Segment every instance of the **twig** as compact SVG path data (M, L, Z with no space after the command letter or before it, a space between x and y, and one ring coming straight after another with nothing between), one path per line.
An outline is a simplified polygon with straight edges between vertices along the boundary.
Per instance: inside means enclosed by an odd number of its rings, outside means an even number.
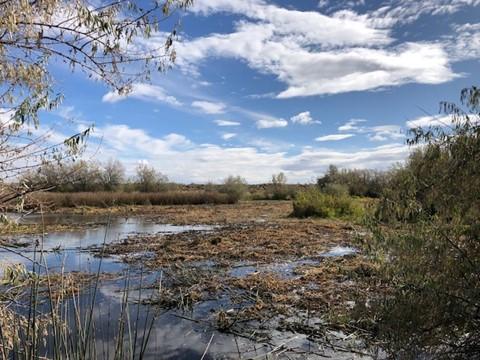
M211 337L203 354L200 360L203 360L207 353L212 341L214 336L214 332L213 331Z

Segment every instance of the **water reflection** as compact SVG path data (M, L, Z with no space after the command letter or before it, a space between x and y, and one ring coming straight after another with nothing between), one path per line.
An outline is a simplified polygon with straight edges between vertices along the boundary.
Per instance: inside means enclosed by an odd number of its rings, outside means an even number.
M82 229L59 233L50 233L43 236L15 236L17 242L25 242L27 246L10 250L0 249L0 263L22 263L30 270L33 264L29 260L40 247L44 250L45 261L48 265L50 271L66 271L97 272L101 265L101 272L118 273L115 277L102 280L99 284L93 307L93 317L97 358L108 359L113 357L117 344L118 327L124 305L124 293L127 288L129 293L127 334L138 333L138 341L135 353L139 355L142 340L149 334L144 359L200 359L209 348L203 359L268 358L267 354L276 348L282 350L273 358L304 359L314 359L328 356L338 359L352 359L351 353L335 353L327 349L320 349L318 345L308 340L306 336L287 332L274 331L270 334L271 340L259 343L252 339L216 331L212 326L215 322L215 311L235 307L228 298L206 301L195 305L189 313L182 317L175 310L166 310L155 306L138 304L136 300L147 298L154 295L156 287L152 286L144 288L141 284L149 285L158 284L162 270L145 272L141 269L124 263L118 257L98 258L87 251L88 247L119 241L132 234L168 234L189 231L209 231L214 229L210 226L176 226L165 224L157 224L140 217L134 218L113 218L72 215L46 215L43 220L45 224L90 224ZM318 260L305 259L301 261L266 265L259 270L276 272L286 277L291 277L296 266L317 263ZM83 290L77 301L85 317L92 302L92 287ZM243 277L260 268L249 263L231 270L230 276ZM28 216L17 220L23 223L29 224L43 222L40 216ZM325 256L340 256L349 252L337 249ZM73 308L73 299L68 299L64 306L69 309ZM207 261L196 266L210 267L216 265ZM52 344L47 343L45 353L48 354ZM73 317L69 324L75 324ZM35 247L37 239L39 246ZM72 318L75 312L71 311Z
M168 234L189 231L204 231L213 230L212 226L201 225L181 226L154 223L140 217L134 218L123 218L117 217L110 219L104 217L95 219L90 216L73 215L65 216L51 214L44 217L45 224L91 224L92 227L87 227L66 232L47 233L43 236L37 235L31 235L9 236L9 240L13 239L18 243L28 245L17 250L21 255L16 254L8 250L0 249L0 264L24 264L29 270L33 264L29 259L33 259L34 253L43 249L46 263L51 271L70 271L95 272L102 261L102 272L116 272L125 269L126 265L120 262L118 258L113 257L101 259L86 251L88 247L101 245L119 241L132 234ZM29 215L18 220L22 223L29 224L42 223L42 218L38 215ZM38 246L34 247L36 242Z

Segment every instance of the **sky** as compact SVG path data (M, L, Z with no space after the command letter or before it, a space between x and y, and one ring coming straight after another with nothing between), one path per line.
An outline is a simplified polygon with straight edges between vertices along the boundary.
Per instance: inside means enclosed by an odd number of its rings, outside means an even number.
M55 140L87 124L95 124L84 157L99 162L113 158L122 161L131 175L138 163L148 163L176 182L218 182L229 175L240 175L251 183L268 183L273 173L284 172L290 183L312 182L332 164L345 168L387 169L405 159L411 151L405 143L408 128L447 121L439 111L440 101L458 102L461 88L478 85L480 49L480 0L392 0L384 1L362 0L196 0L193 7L181 16L180 40L175 44L178 60L167 73L154 74L150 82L136 82L128 96L119 96L101 83L90 80L80 72L73 72L59 65L52 66L56 87L66 95L62 104L55 112L42 114L44 124L54 127ZM158 49L165 39L160 32L143 41L143 45Z

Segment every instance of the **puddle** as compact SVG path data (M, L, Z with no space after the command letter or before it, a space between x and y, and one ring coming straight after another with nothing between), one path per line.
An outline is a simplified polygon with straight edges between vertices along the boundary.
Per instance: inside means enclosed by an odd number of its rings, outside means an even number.
M239 278L243 278L256 273L273 273L283 278L295 278L299 276L294 273L295 268L305 265L315 265L319 263L319 261L314 259L303 259L294 261L274 263L270 264L262 264L240 263L234 266L228 273L229 276Z
M320 256L325 257L340 257L345 256L354 255L358 253L358 249L352 247L336 246L328 251L320 254Z

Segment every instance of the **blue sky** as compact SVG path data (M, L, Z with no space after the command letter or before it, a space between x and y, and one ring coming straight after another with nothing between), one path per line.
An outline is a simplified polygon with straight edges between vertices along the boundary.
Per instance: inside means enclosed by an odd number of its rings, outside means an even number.
M116 158L124 162L130 175L139 162L147 162L176 181L185 182L219 181L230 174L241 175L251 183L268 182L274 172L284 171L290 182L307 182L322 174L330 163L340 167L385 169L406 158L409 150L405 143L405 133L409 125L424 125L443 120L438 113L440 100L457 101L461 89L478 83L480 48L480 0L434 0L344 1L196 0L194 7L182 16L181 37L176 44L177 62L167 74L154 74L151 82L135 84L129 96L119 96L100 83L89 80L80 72L73 73L59 65L52 65L57 87L66 94L62 106L52 114L44 114L45 124L70 124L55 127L58 137L86 124L96 124L84 157L98 161ZM148 40L146 46L159 47L165 37L160 33Z

